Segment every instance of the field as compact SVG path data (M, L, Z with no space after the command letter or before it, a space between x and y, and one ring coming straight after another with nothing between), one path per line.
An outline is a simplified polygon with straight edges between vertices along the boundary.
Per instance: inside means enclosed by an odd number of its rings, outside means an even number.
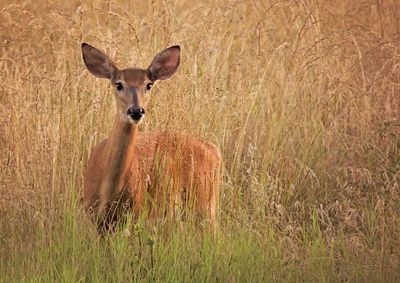
M400 278L400 2L396 0L361 0L325 1L309 0L222 1L184 0L69 1L49 0L11 2L1 0L0 9L0 282L254 282L297 281L316 282L339 281L398 282ZM218 217L219 227L215 238L197 227L182 222L163 227L147 225L144 217L135 226L131 223L105 239L100 240L82 208L83 173L92 147L107 136L112 125L115 109L112 87L108 81L94 78L83 65L80 46L84 41L106 52L120 67L137 66L146 68L156 53L171 45L180 44L182 57L178 73L170 80L157 84L152 91L152 101L140 131L159 129L186 133L219 146L224 159L224 165ZM129 235L126 229L134 229L135 236Z

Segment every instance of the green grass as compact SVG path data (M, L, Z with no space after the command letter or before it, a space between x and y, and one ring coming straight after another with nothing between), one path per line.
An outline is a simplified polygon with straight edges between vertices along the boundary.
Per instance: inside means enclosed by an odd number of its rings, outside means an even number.
M332 255L326 252L320 234L305 236L304 244L309 246L311 253L305 256L305 267L296 266L296 260L285 259L284 253L285 247L281 246L273 229L267 227L263 232L256 233L246 227L228 226L214 239L212 235L181 224L166 233L162 229L157 231L153 228L146 229L140 224L123 228L113 235L103 239L96 237L94 231L80 225L78 220L81 216L71 213L75 209L64 211L59 224L49 233L49 228L38 233L29 251L15 251L15 256L3 260L3 282L15 281L32 282L138 282L146 281L167 282L210 282L233 281L244 282L277 281L292 281L304 275L311 280L335 276ZM126 232L128 229L136 232L134 237Z
M309 281L326 282L346 280L353 281L381 281L396 280L396 274L386 266L367 265L371 262L385 264L383 251L370 255L372 258L359 258L360 254L348 247L346 235L342 234L327 242L315 213L309 226L305 227L302 234L295 238L295 233L285 235L275 232L277 228L269 223L246 223L241 220L232 219L228 222L223 222L215 237L208 232L184 223L176 223L171 226L146 226L143 218L136 224L129 223L119 228L115 234L101 238L97 236L94 228L89 224L80 208L75 206L66 206L57 217L57 221L50 222L45 218L37 222L34 232L24 227L19 231L14 231L13 235L20 235L21 239L11 239L6 235L0 234L3 243L12 242L1 247L2 257L2 282L166 282L274 282Z

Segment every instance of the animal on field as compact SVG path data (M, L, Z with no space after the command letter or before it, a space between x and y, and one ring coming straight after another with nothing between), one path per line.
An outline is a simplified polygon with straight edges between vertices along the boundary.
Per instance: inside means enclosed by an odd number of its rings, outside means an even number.
M156 82L168 79L177 71L180 61L180 46L172 46L157 54L147 69L135 68L119 69L113 61L101 51L86 43L82 43L83 60L90 73L99 78L109 79L113 87L116 104L116 113L111 131L108 137L95 146L91 153L84 176L84 193L83 198L85 210L97 224L99 232L112 230L129 209L133 212L134 222L147 208L148 217L153 218L170 216L177 217L177 207L186 208L186 212L191 213L200 221L207 221L215 230L222 158L217 146L184 135L166 131L139 132L138 127L145 117L147 105L151 96L151 88Z

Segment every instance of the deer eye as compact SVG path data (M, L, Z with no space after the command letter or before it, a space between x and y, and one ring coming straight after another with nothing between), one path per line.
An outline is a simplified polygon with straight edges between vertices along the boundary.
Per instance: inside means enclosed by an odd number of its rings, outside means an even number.
M153 83L149 83L146 85L146 89L147 91L151 90L151 89L153 85Z
M115 84L117 91L119 91L123 90L123 86L121 82L119 82L115 83Z

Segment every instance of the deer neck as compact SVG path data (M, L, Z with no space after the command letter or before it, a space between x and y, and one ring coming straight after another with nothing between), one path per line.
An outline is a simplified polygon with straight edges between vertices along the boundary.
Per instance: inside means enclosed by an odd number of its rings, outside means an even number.
M106 155L106 162L101 190L101 202L103 205L108 203L117 199L120 192L124 189L127 175L134 159L135 145L138 129L137 124L133 124L121 121L119 115L117 115L107 144Z

